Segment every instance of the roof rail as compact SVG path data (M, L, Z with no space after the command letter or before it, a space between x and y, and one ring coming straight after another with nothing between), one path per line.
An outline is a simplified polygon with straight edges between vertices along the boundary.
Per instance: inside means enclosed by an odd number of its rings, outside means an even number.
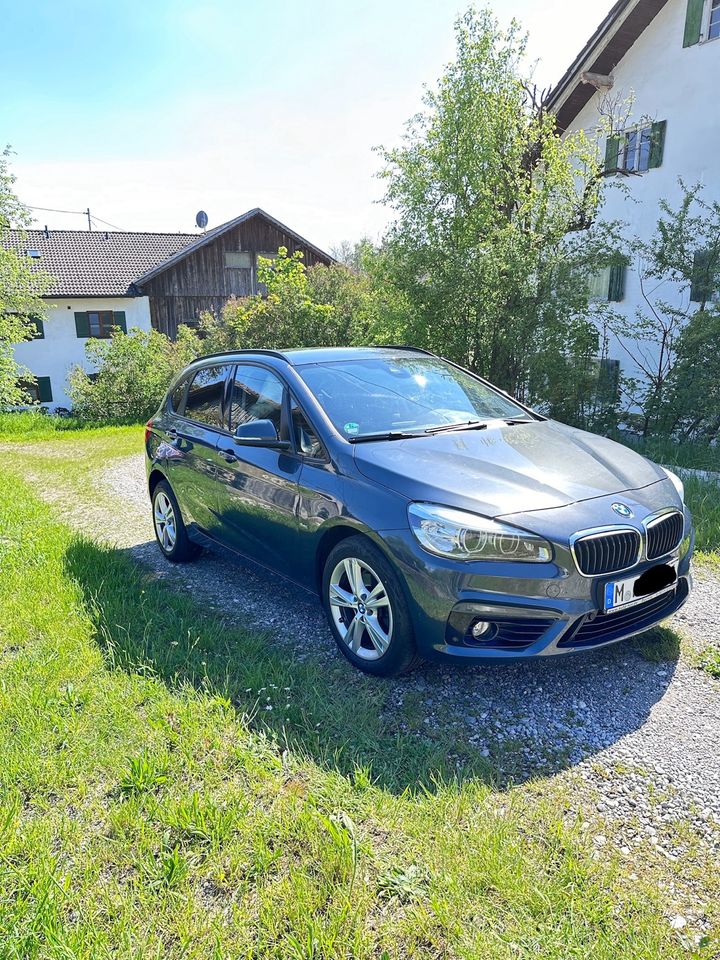
M425 349L406 344L385 344L381 345L371 345L371 348L382 349L386 349L403 350L411 352L416 352L435 357L436 355Z
M287 363L291 362L287 356L280 351L260 348L256 349L244 348L203 355L196 357L193 363L210 359L238 355L254 355L258 354L262 355L271 356L283 360Z

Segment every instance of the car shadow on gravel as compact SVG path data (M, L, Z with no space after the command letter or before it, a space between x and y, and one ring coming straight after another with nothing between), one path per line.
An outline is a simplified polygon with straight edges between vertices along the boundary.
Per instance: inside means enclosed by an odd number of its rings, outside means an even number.
M175 568L161 558L153 542L122 550L79 538L72 541L66 553L66 568L80 586L98 643L113 667L154 675L174 689L187 684L227 699L252 726L286 747L359 782L371 781L391 791L433 790L443 781L476 779L500 789L529 780L552 776L598 753L640 728L671 683L680 644L669 629L592 653L518 663L459 667L427 664L410 675L391 680L370 679L353 669L336 649L318 601L279 578L239 566L219 554L206 553L197 564Z

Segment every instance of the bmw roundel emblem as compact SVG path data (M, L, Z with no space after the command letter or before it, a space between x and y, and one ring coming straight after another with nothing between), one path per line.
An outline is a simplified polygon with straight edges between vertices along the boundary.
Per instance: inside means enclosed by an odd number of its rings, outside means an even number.
M625 504L618 502L612 504L612 509L615 513L624 518L628 519L634 516L632 509Z

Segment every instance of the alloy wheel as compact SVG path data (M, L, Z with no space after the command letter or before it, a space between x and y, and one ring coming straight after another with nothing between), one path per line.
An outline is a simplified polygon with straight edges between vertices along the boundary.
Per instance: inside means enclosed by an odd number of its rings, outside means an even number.
M157 538L162 548L166 553L170 553L175 545L177 537L176 520L173 506L167 495L162 491L157 494L154 503L153 519Z
M354 655L365 660L377 660L385 654L392 640L393 616L391 604L386 588L374 570L367 563L351 556L340 561L333 570L329 583L329 601L333 619L342 640Z

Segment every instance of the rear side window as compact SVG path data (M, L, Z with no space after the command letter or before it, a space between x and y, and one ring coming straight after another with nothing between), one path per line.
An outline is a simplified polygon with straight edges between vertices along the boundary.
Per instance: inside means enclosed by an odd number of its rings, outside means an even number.
M217 428L223 428L222 405L225 383L231 368L226 365L203 368L196 373L190 385L185 405L184 416L192 420Z
M177 413L182 413L182 405L189 378L185 377L180 382L174 389L171 394L170 401L171 409Z
M232 388L230 418L232 433L241 424L256 420L271 420L280 436L281 430L282 404L284 387L282 381L271 371L263 367L248 365L240 365L236 368Z

